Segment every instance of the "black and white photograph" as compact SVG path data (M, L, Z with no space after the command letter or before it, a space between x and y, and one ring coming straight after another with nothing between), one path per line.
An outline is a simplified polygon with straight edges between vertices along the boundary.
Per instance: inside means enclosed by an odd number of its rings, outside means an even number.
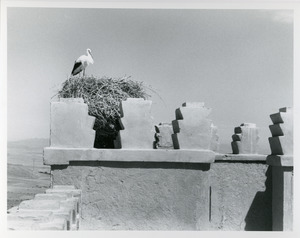
M294 188L294 156L298 150L294 145L297 113L296 94L298 70L296 66L299 51L299 1L256 1L252 3L240 1L214 1L213 5L204 1L143 1L139 2L69 1L1 1L1 107L5 112L1 117L1 206L4 210L0 227L8 237L18 231L153 231L181 231L208 232L225 231L274 232L294 237L298 234L296 204L297 192Z

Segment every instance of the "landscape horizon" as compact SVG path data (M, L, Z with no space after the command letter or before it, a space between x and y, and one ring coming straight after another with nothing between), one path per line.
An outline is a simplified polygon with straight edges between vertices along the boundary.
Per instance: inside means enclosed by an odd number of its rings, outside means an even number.
M25 200L32 199L36 193L43 193L46 189L50 187L50 166L43 165L43 147L49 146L49 139L40 139L36 138L34 139L30 139L15 141L8 141L7 146L7 210L14 206L16 206L21 202Z

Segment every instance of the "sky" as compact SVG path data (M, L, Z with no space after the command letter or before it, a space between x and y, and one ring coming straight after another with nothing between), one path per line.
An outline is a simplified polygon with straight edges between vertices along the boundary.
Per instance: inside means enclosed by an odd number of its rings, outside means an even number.
M116 77L131 76L131 79L141 81L156 91L158 95L152 93L152 113L155 123L170 122L175 119L175 110L185 102L204 102L206 107L212 108L211 119L218 128L219 141L231 152L230 143L234 128L244 122L255 123L259 129L260 138L259 145L262 153L269 153L268 139L271 135L268 127L271 123L269 115L277 112L280 107L293 107L293 11L285 10L251 10L157 9L99 9L49 8L8 8L7 17L7 69L8 141L35 138L48 138L50 131L50 100L70 74L75 60L91 48L95 63L87 68L86 75Z

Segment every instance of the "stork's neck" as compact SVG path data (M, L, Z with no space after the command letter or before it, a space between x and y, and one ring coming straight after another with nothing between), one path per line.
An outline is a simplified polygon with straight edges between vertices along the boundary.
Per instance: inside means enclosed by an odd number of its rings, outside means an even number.
M94 62L92 55L88 52L90 51L87 51L87 56L90 58L92 65Z

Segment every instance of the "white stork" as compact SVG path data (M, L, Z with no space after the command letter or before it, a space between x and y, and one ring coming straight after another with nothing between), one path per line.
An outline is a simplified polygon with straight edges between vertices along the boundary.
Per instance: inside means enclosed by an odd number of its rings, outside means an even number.
M90 49L87 49L87 55L83 55L81 56L75 61L73 69L71 73L72 76L74 76L78 74L82 71L83 71L83 77L85 74L85 69L90 63L93 64L94 62Z

